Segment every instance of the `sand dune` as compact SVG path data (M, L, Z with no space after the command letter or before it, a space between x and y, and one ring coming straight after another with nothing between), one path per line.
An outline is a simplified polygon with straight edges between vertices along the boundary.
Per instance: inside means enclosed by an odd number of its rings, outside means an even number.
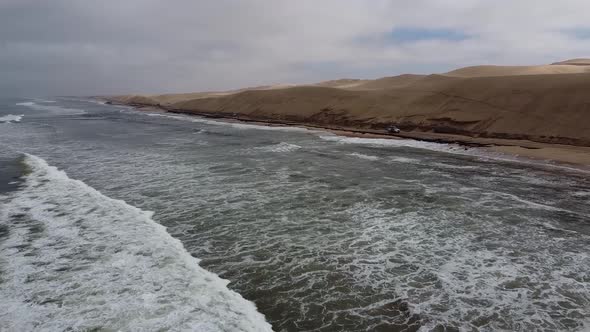
M366 90L385 89L398 88L405 87L418 82L426 76L424 75L403 74L398 76L389 77L385 77L374 80L368 80L356 86L349 88L356 90Z
M590 66L590 58L579 58L575 59L572 59L554 63L551 64L553 65L573 65Z
M442 75L403 75L372 80L338 80L309 85L284 88L257 88L232 91L221 94L204 93L150 96L114 96L112 100L130 104L159 105L177 112L235 115L251 119L287 121L320 125L381 130L393 123L408 131L456 134L479 137L523 139L545 142L590 146L590 66L581 65L587 60L575 59L577 65L515 66L482 66L462 68Z
M371 80L353 79L337 79L339 80L334 80L326 81L314 84L312 85L322 87L343 88L353 88L363 84L370 81Z
M155 98L158 96L156 96L132 95L121 95L119 96L113 96L106 98L109 99L109 100L125 104L129 104L134 105L132 104L143 105L157 105L159 101Z
M566 64L558 64L554 65L528 66L477 66L467 67L451 71L442 75L457 77L474 77L497 76L537 75L554 74L567 74L590 73L590 67L580 65Z
M292 84L276 84L274 85L269 85L245 88L241 89L225 91L194 92L190 93L163 94L157 95L123 95L106 97L110 100L121 103L128 104L156 106L169 106L182 101L209 98L213 98L226 96L252 90L268 90L283 89L296 86Z

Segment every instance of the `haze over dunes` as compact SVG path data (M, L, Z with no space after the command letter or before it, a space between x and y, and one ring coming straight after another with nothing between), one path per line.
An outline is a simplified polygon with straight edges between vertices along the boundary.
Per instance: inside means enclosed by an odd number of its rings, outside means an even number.
M237 115L260 120L274 120L355 128L382 129L393 123L407 131L443 133L485 137L527 139L543 142L590 146L590 59L575 59L552 65L530 66L479 66L462 68L444 74L422 75L403 75L372 80L343 79L299 86L266 86L225 92L111 97L112 100L128 104L145 105L159 105L166 109L178 112Z

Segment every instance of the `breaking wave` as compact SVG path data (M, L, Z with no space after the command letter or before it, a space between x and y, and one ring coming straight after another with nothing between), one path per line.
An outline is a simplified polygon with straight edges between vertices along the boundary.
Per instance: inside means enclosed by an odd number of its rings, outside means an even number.
M379 157L377 156L363 154L354 152L355 153L351 153L348 155L353 156L362 159L374 161L379 159Z
M13 123L20 122L22 118L25 115L19 115L7 114L9 115L1 116L0 117L0 123Z
M388 139L370 138L348 137L333 135L321 135L320 138L324 140L345 144L355 144L382 147L403 147L420 149L468 156L475 157L482 161L499 161L554 168L560 169L565 171L574 172L589 173L587 169L572 166L560 165L532 159L515 156L498 152L494 152L478 148L470 148L456 144L427 142L410 139ZM439 163L438 167L445 167Z
M173 119L213 125L220 126L227 126L239 129L251 129L258 130L277 131L298 132L315 133L313 132L321 133L325 133L325 131L315 130L301 127L291 126L276 125L254 124L239 122L233 122L221 120L216 121L193 115L172 115L163 113L140 111L134 111L134 112L143 114L148 116L169 118Z
M45 105L39 104L35 102L22 102L15 105L19 106L23 106L35 110L40 111L44 111L50 114L58 114L73 115L77 115L87 113L81 109L71 108L67 108L59 106L53 105ZM53 101L45 101L45 103Z
M265 152L275 152L279 153L290 152L295 151L301 149L301 146L284 142L279 143L271 145L257 148L259 150Z
M466 150L462 146L456 145L436 143L426 142L408 139L389 139L369 138L347 137L332 135L324 135L319 138L330 141L341 143L362 144L376 146L399 147L407 147L447 152L456 152Z
M122 201L109 198L80 181L69 178L66 173L48 165L43 159L27 154L23 160L28 173L22 188L6 197L1 197L0 226L9 230L0 244L2 269L0 284L0 331L61 330L96 330L157 331L165 330L196 331L271 331L270 326L254 305L226 287L228 282L200 267L197 260L188 253L180 242L169 235L164 227L154 221L151 213L129 205Z

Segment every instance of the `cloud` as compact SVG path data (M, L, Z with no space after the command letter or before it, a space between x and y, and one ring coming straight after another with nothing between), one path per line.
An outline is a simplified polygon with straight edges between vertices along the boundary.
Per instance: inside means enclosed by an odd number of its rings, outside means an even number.
M445 28L441 28L435 29L431 28L411 27L399 27L392 30L388 37L392 42L403 43L410 43L425 40L436 40L459 41L469 39L470 36L461 31Z
M298 83L343 77L375 77L410 72L441 72L460 66L489 63L506 64L548 63L568 58L590 56L590 44L582 42L590 28L586 18L590 5L587 0L538 1L436 0L396 1L392 0L302 0L298 1L238 0L199 1L181 0L104 0L95 2L72 0L0 0L0 95L103 94L137 92L159 92L213 90L272 83Z
M564 33L570 37L572 37L578 39L590 39L590 27L588 28L578 28L566 29L566 30L562 32Z

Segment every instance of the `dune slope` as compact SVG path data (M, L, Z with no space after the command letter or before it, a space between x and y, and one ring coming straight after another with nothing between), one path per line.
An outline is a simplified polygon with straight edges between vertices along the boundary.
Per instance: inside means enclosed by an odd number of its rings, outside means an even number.
M461 77L475 77L498 76L508 76L531 75L562 74L569 74L590 73L590 66L577 65L571 64L557 64L553 65L529 66L494 66L490 65L486 66L475 66L462 68L445 73L446 76Z

